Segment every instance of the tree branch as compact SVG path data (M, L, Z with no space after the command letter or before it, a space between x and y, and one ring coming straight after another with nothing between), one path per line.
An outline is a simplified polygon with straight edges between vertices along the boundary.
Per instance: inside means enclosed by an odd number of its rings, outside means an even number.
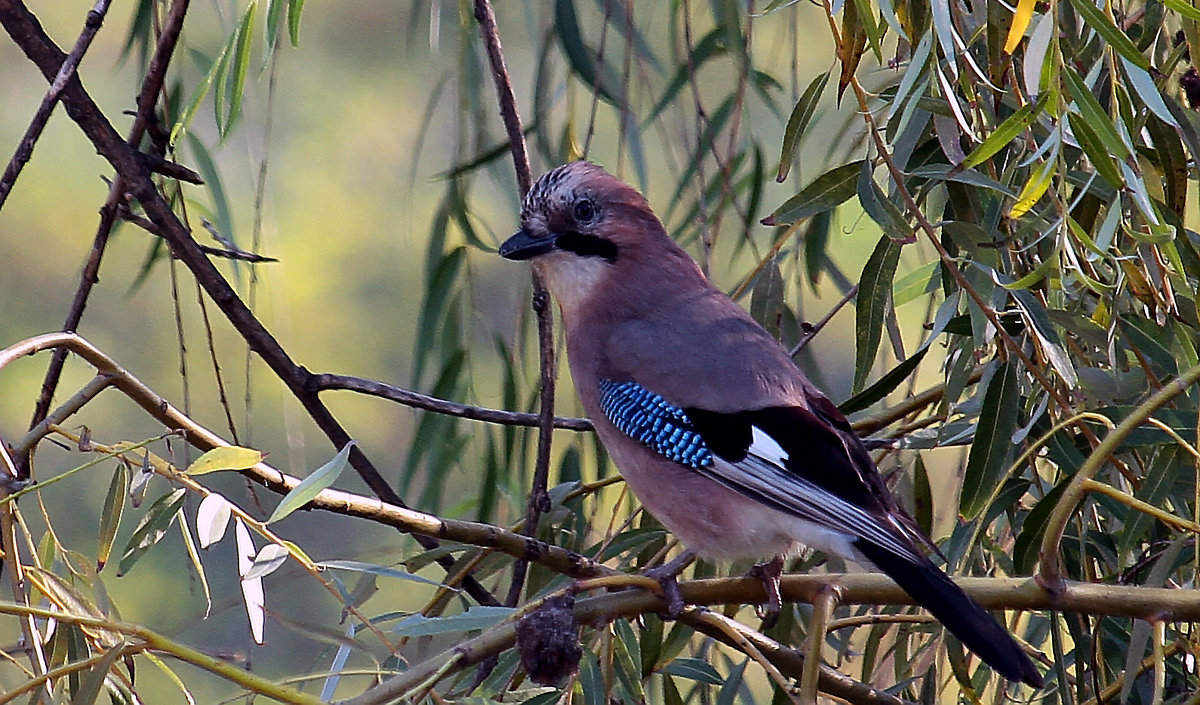
M422 394L381 382L357 377L324 373L309 376L309 390L316 392L327 390L348 390L382 398L412 407L447 415L492 423L519 426L541 426L541 415L471 406ZM594 430L590 419L569 417L553 417L553 428L584 432Z
M180 221L156 187L142 154L120 138L76 77L71 77L62 95L64 108L98 150L128 185L128 192L141 203L146 214L166 239L174 256L185 264L202 287L254 352L258 354L300 402L316 425L322 430L335 448L343 448L352 438L316 395L306 390L308 371L298 366L240 298L196 243L187 227ZM49 80L66 57L43 30L37 20L20 0L0 0L0 24ZM364 482L383 500L391 504L404 505L400 498L359 448L354 445L349 460ZM463 588L481 604L496 604L495 598L472 577L463 581ZM416 540L429 551L438 543L423 535ZM446 568L453 564L452 557L444 556L437 561Z
M1061 581L1056 591L1045 590L1034 578L959 578L955 581L982 606L993 609L1054 610L1128 617L1160 621L1200 621L1200 603L1186 590ZM556 572L578 579L622 575L590 558L493 525L447 519L343 491L326 488L307 507L379 522L409 533L493 549L520 559L532 560ZM0 351L0 370L14 360L58 345L71 349L93 365L100 374L87 387L94 394L105 382L117 388L165 426L183 431L187 441L202 450L229 444L193 421L86 341L74 334L56 333L35 337ZM870 574L788 575L782 579L781 593L787 600L811 603L834 586L841 604L914 605L912 598L884 574ZM679 588L689 605L757 604L767 599L760 580L750 577L685 581ZM641 591L602 596L605 615L650 613L664 609L665 601L651 593ZM854 702L896 703L892 700L878 700L878 693L829 669L822 669L820 690ZM804 661L794 652L747 628L755 648L784 673L797 677ZM242 474L276 492L287 493L301 482L262 462ZM704 624L703 611L689 610L683 617L689 625L720 638L721 630ZM496 648L507 649L511 642L501 641ZM470 651L481 660L489 653Z

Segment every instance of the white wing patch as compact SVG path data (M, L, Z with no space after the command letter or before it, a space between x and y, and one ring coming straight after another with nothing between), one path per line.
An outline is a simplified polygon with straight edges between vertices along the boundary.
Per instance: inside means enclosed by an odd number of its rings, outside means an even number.
M789 456L776 440L756 426L752 426L752 441L748 453L768 462L781 467L785 466Z

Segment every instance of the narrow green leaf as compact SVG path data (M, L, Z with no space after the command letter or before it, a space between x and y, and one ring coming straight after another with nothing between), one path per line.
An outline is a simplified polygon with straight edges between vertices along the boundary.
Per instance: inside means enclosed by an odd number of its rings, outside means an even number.
M913 465L913 498L914 506L913 517L926 535L932 535L935 508L932 489L927 469L922 454L918 452Z
M286 0L268 0L265 23L265 32L266 46L264 50L264 63L268 60L276 45L278 38L278 31L283 21L286 4Z
M1071 5L1087 24L1109 43L1121 56L1142 69L1150 69L1150 62L1137 48L1129 37L1124 31L1117 27L1107 13L1098 8L1091 0L1071 0Z
M244 90L248 71L252 38L257 6L256 1L249 4L235 33L234 51L230 58L228 69L232 80L229 91L227 110L223 121L218 114L218 126L222 140L226 137L241 115Z
M762 220L762 224L769 226L786 225L834 208L855 195L858 176L864 160L858 160L835 168L817 177L793 197L789 198L770 215Z
M299 41L299 34L301 18L305 0L288 0L288 26L289 36L292 46L297 48Z
M1137 488L1136 494L1138 498L1155 507L1165 507L1167 499L1175 483L1182 479L1178 473L1186 467L1180 460L1178 448L1173 447L1164 447L1157 453L1143 478L1143 484ZM1131 566L1144 546L1157 538L1152 534L1152 528L1158 520L1142 512L1131 512L1132 516L1123 525L1118 540L1119 558L1127 561ZM1163 438L1163 442L1173 442Z
M338 453L333 459L314 471L286 495L282 499L267 521L268 524L276 522L286 517L312 500L316 495L333 484L344 469L348 461L351 450L356 442L350 441Z
M860 203L867 214L881 229L888 238L900 243L907 243L915 241L912 229L898 208L890 200L874 180L870 162L864 162L856 187Z
M188 145L196 164L197 169L205 181L205 187L209 194L212 201L213 211L212 215L217 231L222 237L231 242L237 242L234 230L232 212L228 197L223 185L223 181L208 149L199 138L189 131L187 135Z
M128 540L118 567L118 577L125 575L148 549L154 546L163 536L182 507L185 497L185 489L179 488L170 493L162 496L152 503Z
M1004 120L981 144L976 147L957 168L964 169L978 166L992 157L1028 128L1034 121L1042 109L1041 104L1027 104Z
M662 668L662 672L685 678L710 685L722 685L725 680L708 662L702 659L682 657L672 661Z
M1119 170L1113 162L1113 158L1104 147L1102 142L1089 123L1087 118L1072 112L1068 114L1068 122L1077 141L1096 171L1112 188L1120 188L1124 186L1124 181Z
M414 382L419 383L423 376L425 368L436 351L435 341L443 328L439 323L445 320L459 283L458 279L466 256L466 247L458 246L437 258L427 276L425 295L419 315L417 333L414 343Z
M838 405L839 410L844 414L850 414L867 408L885 397L894 390L909 377L919 364L928 351L928 347L923 347L884 375L869 387Z
M752 291L750 309L751 316L776 339L780 339L781 325L785 307L784 298L785 284L775 256L764 263L757 276Z
M778 171L776 179L780 183L786 179L793 162L795 149L804 133L815 112L816 106L827 84L830 72L826 72L817 76L807 87L796 104L785 128Z
M100 523L96 568L97 573L102 571L108 559L120 522L125 504L128 481L127 470L124 462L118 462L111 481L105 500Z
M1013 290L1028 289L1039 282L1052 272L1057 270L1058 261L1057 256L1057 249L1055 252L1048 256L1031 271L1020 278L1008 284L1002 284L1006 289Z
M124 650L125 645L121 643L111 647L105 652L103 657L88 671L79 688L73 695L70 701L70 705L94 705L98 700L100 694L104 688L104 684L114 663Z
M986 389L964 476L959 510L968 521L973 519L986 508L992 495L1002 480L1013 446L1011 438L1018 425L1020 398L1015 362L1007 361L996 370Z
M691 181L696 175L702 160L708 155L710 146L716 142L717 137L733 115L735 104L735 95L730 95L713 111L705 128L696 141L696 148L678 179L678 185L673 195L667 214L668 220L679 204L684 202L684 194L691 186ZM717 184L723 183L723 175L714 175L713 182Z
M663 674L661 681L662 685L662 703L665 705L685 705L683 698L673 678L668 674Z
M1083 79L1070 65L1064 63L1061 73L1066 83L1071 97L1086 123L1085 127L1090 128L1110 154L1122 160L1127 159L1130 155L1129 147L1119 134L1114 126L1112 117L1103 108ZM1074 132L1078 121L1072 121L1071 126ZM1078 0L1084 4L1090 0Z
M859 20L879 65L884 63L882 46L883 22L876 22L874 10L869 0L854 0L857 6Z
M490 628L510 617L517 611L513 608L496 606L475 606L460 614L442 617L426 617L416 613L401 621L392 629L400 637L416 637L481 630Z
M893 284L893 306L897 308L920 297L924 293L936 291L940 277L939 261L930 261L896 279Z
M154 35L151 29L152 25L152 14L153 0L137 0L128 29L121 53L121 60L127 60L136 46L141 57L147 55L147 48L152 45Z
M1016 193L1004 184L991 178L972 168L965 168L961 165L954 167L943 164L931 164L908 171L910 176L946 181L952 181L987 188L1010 197L1016 198Z
M456 589L422 577L399 568L389 567L349 560L329 560L316 563L317 567L326 570L344 570L406 580L457 591Z
M230 46L227 42L218 57L211 65L203 80L194 88L187 106L181 113L172 127L169 138L169 142L176 146L179 135L189 127L204 100L222 69Z
M1163 181L1164 201L1176 219L1182 219L1186 211L1189 184L1188 179L1189 171L1188 156L1180 136L1182 129L1171 129L1170 124L1152 117L1146 120L1146 128L1154 144L1157 157L1153 163L1162 171Z
M489 148L485 149L466 161L455 165L445 171L436 174L433 178L440 179L451 179L476 170L480 167L493 162L509 154L511 150L509 141L505 139ZM538 123L533 123L524 127L523 134L526 138L538 128Z
M643 679L648 673L644 668L644 662L641 635L645 634L645 629L635 632L630 622L624 618L614 622L615 631L617 636L626 647L632 660L632 664L635 668L633 672L639 680Z
M807 224L802 239L803 243L804 261L806 277L812 290L816 293L821 274L829 268L834 266L827 255L827 247L832 224L833 210L827 210L814 215Z
M723 42L725 34L720 28L716 28L689 49L689 56L679 66L656 106L642 122L643 127L654 121L684 87L688 85L689 77L693 75L707 62L712 59L726 54L728 50Z
M612 3L607 0L596 0L596 4L601 12L606 13L610 29L616 29L627 41L637 55L644 59L644 64L662 74L662 66L650 43L641 30L632 15L633 4Z
M1070 388L1074 388L1078 383L1078 378L1071 360L1045 308L1039 299L1027 290L1015 288L1013 283L1002 281L1002 276L996 273L997 283L1008 288L1008 292L1020 310L1023 317L1032 329L1043 353L1049 360L1053 368Z
M180 511L177 515L177 525L188 558L197 575L204 596L205 606L204 619L210 615L212 606L211 589L197 546L188 523L188 518L186 512Z
M637 702L644 701L640 664L640 650L636 636L626 619L619 619L614 621L614 653L613 666L620 683Z
M718 692L716 700L716 705L733 705L739 701L739 692L743 686L744 682L744 673L750 660L748 656L736 667L731 672Z
M1166 7L1188 19L1195 21L1200 21L1200 10L1185 0L1161 0Z
M853 388L856 393L862 390L876 357L881 340L884 316L891 301L890 296L901 249L900 244L884 235L877 244L863 269L856 298L856 362Z
M617 106L621 104L619 86L615 73L583 40L573 0L556 0L554 28L572 69L589 90L593 90L607 102Z
M213 68L215 75L213 86L213 120L223 141L224 130L223 123L227 114L226 103L228 99L229 64L238 42L239 37L238 30L241 26L240 22L237 28L230 34Z

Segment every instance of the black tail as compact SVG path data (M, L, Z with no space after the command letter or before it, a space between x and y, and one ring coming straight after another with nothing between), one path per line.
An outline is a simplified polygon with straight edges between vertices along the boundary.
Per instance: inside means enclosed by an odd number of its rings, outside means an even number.
M1043 679L1033 664L1006 629L960 588L942 571L925 558L921 564L897 555L886 549L859 539L854 545L862 554L931 613L953 634L1005 679L1023 682L1035 687L1042 687Z

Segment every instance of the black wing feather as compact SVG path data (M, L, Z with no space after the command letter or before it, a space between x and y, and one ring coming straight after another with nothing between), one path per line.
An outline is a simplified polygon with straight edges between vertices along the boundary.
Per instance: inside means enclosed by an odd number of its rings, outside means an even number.
M846 534L855 550L891 578L938 619L967 646L1004 677L1041 687L1043 678L1009 633L915 547L919 543L937 550L887 490L867 450L837 408L823 396L812 396L810 409L797 406L780 406L734 413L716 412L695 408L680 409L635 382L601 383L603 412L615 426L653 451L674 459L740 493L780 511ZM756 429L779 447L756 447ZM775 462L774 455L781 450L782 463Z

